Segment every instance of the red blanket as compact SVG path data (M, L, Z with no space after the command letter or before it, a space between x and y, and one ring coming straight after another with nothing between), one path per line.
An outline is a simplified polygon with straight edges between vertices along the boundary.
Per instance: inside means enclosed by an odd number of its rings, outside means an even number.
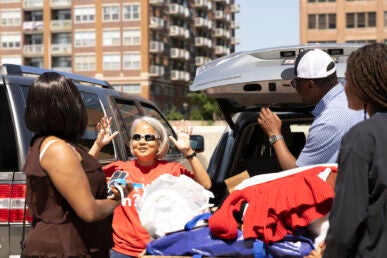
M295 230L301 227L307 226L310 222L325 215L330 211L334 194L333 188L327 183L317 176L328 167L319 166L310 168L302 172L288 176L264 183L255 185L239 190L233 191L226 199L219 209L209 218L209 226L212 234L223 239L231 240L237 238L237 232L238 224L233 215L233 212L239 212L242 202L247 202L248 206L243 217L243 230L244 238L257 238L267 243L275 242L280 240L287 234L291 234ZM336 168L332 166L332 172L337 172Z

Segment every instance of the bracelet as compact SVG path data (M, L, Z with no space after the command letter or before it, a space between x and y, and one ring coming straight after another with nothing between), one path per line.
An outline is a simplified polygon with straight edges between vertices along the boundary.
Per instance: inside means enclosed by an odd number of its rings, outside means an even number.
M197 152L196 154L195 150L192 154L185 156L186 159L190 159L194 157L196 157Z

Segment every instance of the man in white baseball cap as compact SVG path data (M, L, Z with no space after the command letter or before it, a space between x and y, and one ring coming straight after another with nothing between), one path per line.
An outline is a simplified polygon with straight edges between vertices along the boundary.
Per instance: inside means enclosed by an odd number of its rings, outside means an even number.
M292 69L294 73L294 78L314 79L317 78L325 78L332 74L336 71L336 67L334 62L332 58L325 52L319 49L311 49L302 52L298 55L295 64L294 68Z
M286 69L281 75L284 80L291 80L291 84L297 91L304 102L315 106L311 113L315 118L309 130L305 145L303 149L298 157L294 157L288 149L281 133L281 128L282 122L279 117L268 108L262 108L258 118L258 122L268 137L270 142L276 153L280 164L283 170L309 165L329 163L336 163L341 140L344 134L355 124L364 119L362 112L352 110L348 108L347 101L343 85L339 83L336 73L336 66L334 60L325 52L319 49L310 49L302 52L298 55L293 68Z

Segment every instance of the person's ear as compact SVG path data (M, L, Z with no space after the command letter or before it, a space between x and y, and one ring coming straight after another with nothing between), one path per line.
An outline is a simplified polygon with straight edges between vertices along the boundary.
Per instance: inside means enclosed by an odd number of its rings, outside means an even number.
M311 89L312 88L316 87L317 86L313 80L307 80L307 87Z

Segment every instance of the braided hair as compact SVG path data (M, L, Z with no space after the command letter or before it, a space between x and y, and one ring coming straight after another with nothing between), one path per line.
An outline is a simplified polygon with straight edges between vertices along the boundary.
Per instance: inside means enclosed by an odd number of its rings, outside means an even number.
M353 52L350 55L347 62L346 77L348 81L349 81L354 92L359 98L381 109L387 109L387 45L382 43L373 43L364 46Z

